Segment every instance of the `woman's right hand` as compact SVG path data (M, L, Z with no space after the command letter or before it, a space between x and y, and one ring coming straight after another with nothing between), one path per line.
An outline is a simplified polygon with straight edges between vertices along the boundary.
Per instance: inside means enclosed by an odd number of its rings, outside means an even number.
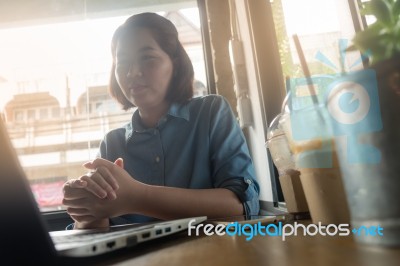
M74 229L109 227L109 222L108 218L99 219L91 215L83 214L84 210L75 206L71 207L70 205L71 201L81 200L81 201L89 199L95 196L101 199L116 199L116 194L114 190L117 190L119 186L115 179L110 179L110 175L106 173L105 177L93 176L95 172L91 172L79 178L70 180L65 183L63 189L64 195L63 204L67 206L67 211L75 222ZM123 160L119 158L113 163L123 169ZM110 184L107 182L104 180L109 180Z
M74 229L102 228L109 227L109 218L98 218L86 213L84 208L80 208L76 206L71 206L71 202L78 201L83 201L90 200L95 198L93 194L85 189L87 183L78 179L73 179L66 182L63 187L63 195L64 193L63 203L67 208L67 212L71 217L74 221Z
M63 204L68 207L67 212L72 216L78 216L86 222L90 222L94 220L99 219L114 217L129 213L136 213L140 200L145 192L143 184L137 181L127 172L122 167L122 162L120 159L113 163L107 160L100 158L94 160L83 165L91 171L91 173L83 176L73 182L73 187L69 186L64 186L65 190Z

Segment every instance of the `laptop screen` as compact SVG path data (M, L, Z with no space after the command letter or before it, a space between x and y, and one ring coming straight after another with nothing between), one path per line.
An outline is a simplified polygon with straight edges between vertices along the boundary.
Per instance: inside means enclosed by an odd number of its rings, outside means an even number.
M0 224L1 235L0 248L0 254L2 262L9 261L15 264L19 261L28 263L43 261L47 262L56 255L54 246L48 234L44 223L41 218L39 210L17 156L13 147L3 120L0 117L0 151L1 155L0 160L0 211L1 215Z

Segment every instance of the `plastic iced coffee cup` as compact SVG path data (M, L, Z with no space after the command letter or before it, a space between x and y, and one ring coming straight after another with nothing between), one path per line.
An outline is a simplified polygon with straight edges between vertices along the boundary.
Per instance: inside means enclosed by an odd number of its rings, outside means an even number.
M303 110L299 112L310 112L303 115L307 118L303 123L292 119L302 119L302 116L291 116L281 121L285 132L288 139L290 148L294 156L295 166L300 173L300 178L310 212L313 223L332 224L339 224L344 223L348 224L350 220L348 206L342 181L340 167L338 161L333 138L329 133L329 125L323 121L324 110L319 110L318 111L317 107ZM296 125L293 128L293 121ZM301 132L302 129L306 132Z
M282 128L279 122L281 117L287 114L281 113L273 120L268 128L266 147L269 149L273 161L278 170L280 183L283 195L285 200L287 211L291 213L308 213L309 211L300 179L300 172L296 170L293 155L289 147L288 141Z
M353 98L357 99L358 109L351 113L341 112L340 108L332 108L331 114L335 120L333 124L338 136L336 144L338 150L344 184L351 214L351 223L355 239L358 243L394 247L400 247L400 206L399 202L400 186L400 125L398 117L400 110L400 95L395 93L396 83L390 78L400 74L400 61L396 60L389 64L385 61L379 66L350 73L333 82L331 93L327 100L328 106L338 106L343 95L353 93ZM358 119L361 111L364 115L362 120Z

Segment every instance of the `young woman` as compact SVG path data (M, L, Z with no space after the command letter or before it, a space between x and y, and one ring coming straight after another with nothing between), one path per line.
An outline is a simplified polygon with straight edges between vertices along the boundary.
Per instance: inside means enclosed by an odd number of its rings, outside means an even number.
M100 146L100 157L84 165L92 171L78 179L68 181L64 186L64 203L68 212L75 222L75 228L107 227L110 223L121 222L113 217L123 218L123 222L144 222L156 219L171 219L194 216L223 217L241 215L256 215L259 211L258 199L259 187L255 178L254 170L247 146L240 128L227 102L223 97L215 95L193 98L193 67L187 54L179 41L176 28L170 21L154 13L142 13L129 18L115 32L112 41L112 52L113 62L110 81L110 93L127 110L133 107L137 107L130 122L123 127L110 131L105 137Z

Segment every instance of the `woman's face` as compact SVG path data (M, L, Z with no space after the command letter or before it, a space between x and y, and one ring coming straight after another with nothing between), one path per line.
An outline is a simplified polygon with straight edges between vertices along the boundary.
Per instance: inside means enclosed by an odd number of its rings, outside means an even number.
M116 64L115 73L116 79L126 98L140 109L145 109L165 106L166 102L166 96L173 72L173 63L169 56L161 49L149 30L142 28L138 28L133 33L129 33L121 37L118 42L116 48Z

